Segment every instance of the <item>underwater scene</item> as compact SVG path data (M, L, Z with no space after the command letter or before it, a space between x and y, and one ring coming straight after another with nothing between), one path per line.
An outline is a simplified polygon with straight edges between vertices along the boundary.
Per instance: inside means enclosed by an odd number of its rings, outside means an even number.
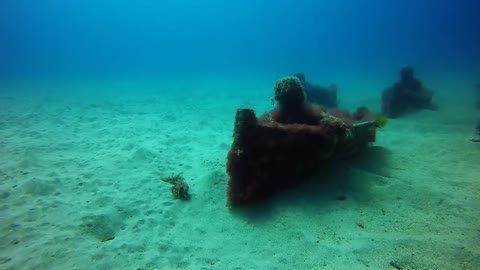
M414 0L395 1L375 0L257 0L234 1L220 0L41 0L1 0L0 5L0 270L174 269L223 270L343 269L404 270L414 269L480 270L480 1Z

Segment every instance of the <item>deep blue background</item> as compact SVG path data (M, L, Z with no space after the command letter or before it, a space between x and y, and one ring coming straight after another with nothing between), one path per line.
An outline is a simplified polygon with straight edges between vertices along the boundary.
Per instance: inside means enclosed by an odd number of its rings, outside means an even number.
M349 72L376 71L409 63L420 65L423 69L456 70L478 70L480 61L480 1L412 0L395 1L375 0L329 0L325 1L303 0L248 0L244 1L196 0L153 0L137 1L115 0L41 0L1 0L0 5L0 71L3 77L22 76L65 76L70 77L97 76L126 76L183 73L237 73L288 72L300 70L336 70Z

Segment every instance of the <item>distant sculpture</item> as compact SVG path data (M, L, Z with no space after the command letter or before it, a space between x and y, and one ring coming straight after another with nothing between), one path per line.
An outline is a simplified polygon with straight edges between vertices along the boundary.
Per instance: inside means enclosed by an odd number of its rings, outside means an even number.
M476 109L480 109L480 83L476 85L476 92L475 107Z
M475 136L477 137L470 139L470 141L475 142L480 142L480 120L478 120L477 123L475 131Z
M414 67L407 65L402 68L400 72L400 81L397 82L392 86L384 90L382 94L382 112L390 118L395 118L401 116L410 110L423 109L430 109L435 110L436 106L431 103L433 93L423 87L422 83L414 77Z
M476 91L475 104L475 108L480 110L480 83L476 85ZM480 142L480 118L477 122L475 129L475 132L476 138L471 139L472 142Z
M335 115L329 113L319 105L305 103L305 92L302 84L298 77L290 76L277 81L274 88L275 109L257 118L254 111L250 109L237 109L234 127L233 142L227 158L227 172L229 176L227 195L227 205L234 206L248 203L266 198L280 189L297 185L319 169L343 158L349 157L362 150L375 140L376 129L384 125L386 121L369 112L367 108L359 108L355 114L337 110Z
M337 99L337 87L333 83L330 87L325 87L313 84L306 80L304 73L298 73L293 76L298 78L302 84L304 90L306 94L306 98L307 102L316 104L330 108L335 108L338 106Z

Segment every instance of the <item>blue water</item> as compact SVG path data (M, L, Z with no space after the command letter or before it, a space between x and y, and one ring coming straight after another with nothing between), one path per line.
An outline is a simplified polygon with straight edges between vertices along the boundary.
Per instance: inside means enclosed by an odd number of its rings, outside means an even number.
M190 74L208 73L212 74L267 73L284 74L301 71L329 74L337 72L351 73L393 71L407 63L414 64L424 70L452 70L472 72L479 70L480 57L479 2L471 0L451 1L446 0L366 1L347 0L337 1L296 1L282 0L250 1L192 0L134 1L118 0L88 1L52 0L39 1L5 0L0 3L0 69L2 77L65 77L69 78L151 76L162 74Z
M480 269L479 231L479 134L474 133L480 114L474 107L474 85L480 82L480 0L104 0L0 0L0 270L126 269L257 270L428 269ZM377 131L377 141L361 155L332 168L333 173L321 171L315 184L287 191L265 204L235 212L225 206L227 185L226 160L233 140L232 135L236 110L240 107L252 108L258 116L272 109L273 85L277 79L302 71L311 83L338 85L339 108L352 110L365 105L373 112L380 111L382 90L398 80L400 67L411 63L419 79L434 93L432 102L440 109L410 112ZM191 201L174 200L169 185L159 179L180 173L190 187Z

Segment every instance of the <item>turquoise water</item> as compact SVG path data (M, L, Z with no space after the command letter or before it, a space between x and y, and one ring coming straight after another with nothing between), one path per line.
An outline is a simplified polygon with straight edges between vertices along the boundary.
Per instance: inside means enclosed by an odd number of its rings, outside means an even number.
M0 269L306 269L480 269L479 172L480 144L472 142L480 112L474 108L475 84L480 83L480 22L478 1L379 1L308 1L274 0L256 1L185 0L141 1L3 0L0 5ZM392 120L377 133L377 140L366 152L318 178L322 180L287 191L262 204L235 211L226 206L226 158L231 144L236 108L253 108L258 116L270 110L275 80L302 71L310 82L326 86L335 83L338 87L339 108L352 110L358 106L367 106L374 112L380 111L382 90L398 80L400 68L406 64L414 65L417 77L434 93L433 100L440 110L420 110ZM180 173L189 185L190 201L175 200L162 178Z

